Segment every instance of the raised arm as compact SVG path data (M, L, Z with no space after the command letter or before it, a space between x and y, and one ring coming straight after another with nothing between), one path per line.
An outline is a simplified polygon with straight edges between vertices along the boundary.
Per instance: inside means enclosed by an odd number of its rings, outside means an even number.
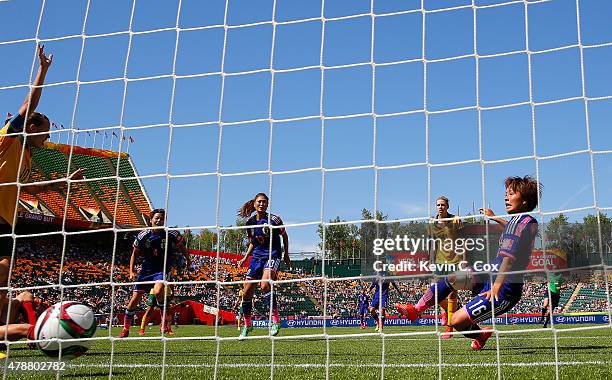
M44 45L38 45L37 50L39 62L38 70L31 89L19 110L19 114L27 120L28 116L36 109L39 103L42 92L42 87L38 87L43 85L48 69L52 63L53 57L52 53L48 58L44 52Z
M485 215L496 222L503 226L505 226L508 222L505 220L499 217L496 217L494 213L491 209L487 208L483 208L479 209L480 213Z

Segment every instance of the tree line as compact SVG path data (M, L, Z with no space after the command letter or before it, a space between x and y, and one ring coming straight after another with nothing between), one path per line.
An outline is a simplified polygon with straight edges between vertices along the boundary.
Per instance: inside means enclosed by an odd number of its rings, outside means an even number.
M364 208L361 212L361 220L368 220L387 221L383 223L366 222L358 224L348 224L338 216L329 220L330 225L325 226L319 225L317 229L318 245L318 258L337 259L363 258L365 252L371 252L372 241L378 237L390 237L407 235L413 237L427 236L428 221L390 222L388 215L381 211L373 212ZM606 213L599 213L599 226L597 215L588 214L581 220L570 222L568 216L562 213L540 226L540 235L546 243L547 249L560 249L569 254L598 254L600 230L602 249L604 253L612 253L612 219ZM188 248L209 251L215 251L219 248L220 252L237 253L244 254L248 245L247 234L244 229L215 231L206 229L197 232L187 229L182 233L187 243ZM462 220L464 224L484 223L484 219L480 216L468 216ZM238 217L235 226L244 226L246 220Z

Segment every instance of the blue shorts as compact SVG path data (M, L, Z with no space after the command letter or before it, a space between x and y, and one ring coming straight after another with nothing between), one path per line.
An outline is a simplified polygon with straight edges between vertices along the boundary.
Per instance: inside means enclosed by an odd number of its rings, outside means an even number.
M156 273L143 275L139 273L138 278L137 276L136 282L145 281L163 281L164 277L163 272L158 272ZM151 283L145 284L135 284L133 292L143 292L147 293L151 291L155 284Z
M368 309L367 305L363 304L365 305L361 305L359 309L359 315L363 315L368 313Z
M264 257L260 258L252 257L248 270L246 275L247 279L253 279L258 280L262 278L264 270L269 269L274 272L278 271L279 266L281 261L279 258L275 258L269 259L268 257Z
M486 297L478 295L466 304L465 307L470 319L474 323L478 323L486 320L492 317L493 313L497 316L501 315L513 308L520 299L522 294L522 290L517 293L509 284L505 283L499 293L497 301L494 301L494 309L491 301L494 299L488 300ZM484 283L479 292L482 293L490 290L491 286L490 282L488 283Z
M382 301L381 307L382 309L386 308L386 306L388 298L388 294L382 294L382 298L379 294L380 293L375 293L372 299L370 307L377 309L379 308L379 301Z

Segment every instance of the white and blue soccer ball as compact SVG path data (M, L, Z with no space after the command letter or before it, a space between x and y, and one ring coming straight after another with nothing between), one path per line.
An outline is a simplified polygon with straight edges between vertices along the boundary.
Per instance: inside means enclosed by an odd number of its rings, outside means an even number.
M65 301L56 304L50 307L39 317L35 326L34 335L34 340L40 341L35 344L46 355L53 358L70 359L78 357L84 354L90 348L91 340L86 339L94 336L97 328L97 322L93 310L89 307L83 304L73 301Z

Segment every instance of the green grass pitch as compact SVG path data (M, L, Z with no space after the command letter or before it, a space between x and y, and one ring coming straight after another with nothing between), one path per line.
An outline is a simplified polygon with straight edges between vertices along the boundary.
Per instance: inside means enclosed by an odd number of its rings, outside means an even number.
M491 379L500 376L504 379L548 379L558 377L564 379L612 379L612 328L608 325L589 330L567 331L564 326L557 330L557 352L554 343L553 331L530 331L537 327L521 326L522 332L514 332L518 327L500 327L501 334L492 337L483 351L476 352L469 349L469 340L458 335L449 340L439 341L433 332L433 327L387 327L385 334L407 334L398 336L378 335L372 329L362 330L355 328L327 328L330 339L311 336L324 333L321 328L282 329L278 339L268 339L266 329L255 329L252 336L257 338L243 341L214 339L215 328L205 326L182 326L175 330L177 334L162 341L157 326L147 330L146 340L139 337L136 328L132 328L132 336L124 340L114 340L114 353L111 358L111 342L107 340L95 341L86 356L68 362L64 371L60 372L61 378L108 378L111 361L113 378L122 379L146 379L161 378L162 372L166 379L212 379L216 375L217 379L264 379L272 377L279 379L325 379L328 370L330 379L426 379L441 377L445 379ZM49 361L38 350L30 350L23 344L11 345L9 361ZM12 379L57 377L55 372L6 370L6 377ZM236 327L224 326L217 329L220 337L236 337ZM97 337L108 337L108 330L98 330ZM114 327L112 332L115 337L120 330ZM556 357L561 365L555 367ZM500 366L498 366L498 344Z

